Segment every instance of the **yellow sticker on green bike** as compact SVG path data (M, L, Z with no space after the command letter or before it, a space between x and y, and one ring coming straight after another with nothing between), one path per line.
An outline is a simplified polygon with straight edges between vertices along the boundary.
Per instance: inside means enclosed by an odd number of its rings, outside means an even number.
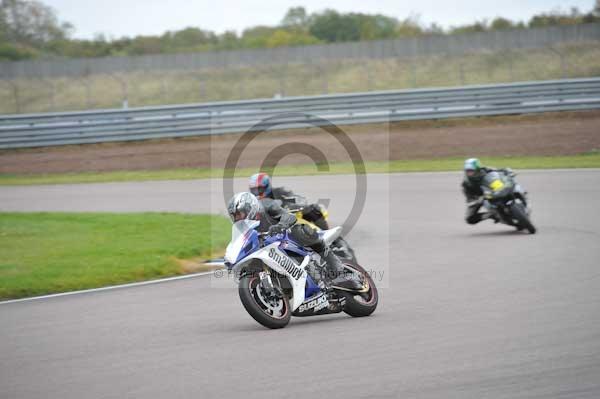
M493 191L497 191L502 189L504 187L504 183L499 179L498 179L491 182L490 187Z

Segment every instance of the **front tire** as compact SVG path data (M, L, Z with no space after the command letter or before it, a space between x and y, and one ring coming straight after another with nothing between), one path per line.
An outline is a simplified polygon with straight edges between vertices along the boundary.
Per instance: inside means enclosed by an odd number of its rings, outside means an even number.
M370 274L362 267L356 263L353 263L343 260L344 266L347 269L360 274L361 276L368 285L369 289L363 293L358 293L343 291L339 291L345 297L346 301L343 311L353 317L365 317L371 315L376 310L378 303L378 292L374 282Z
M285 327L289 322L291 318L291 311L288 298L283 293L277 302L268 299L260 285L260 280L256 274L248 276L244 276L240 279L239 286L239 296L242 303L247 312L260 324L268 328L277 329Z
M513 218L517 220L518 222L517 228L524 228L528 230L530 234L536 234L536 227L532 224L521 203L516 203L516 202L511 205L511 211Z

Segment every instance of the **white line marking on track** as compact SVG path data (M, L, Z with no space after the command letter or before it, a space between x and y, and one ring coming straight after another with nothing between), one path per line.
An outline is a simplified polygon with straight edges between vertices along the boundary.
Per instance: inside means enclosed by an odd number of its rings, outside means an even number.
M167 282L192 278L209 275L214 273L214 269L213 271L204 272L172 277L139 282L118 285L82 290L66 292L33 297L24 298L2 301L0 301L0 305L30 301L54 298L66 296L76 295L111 290L142 286Z

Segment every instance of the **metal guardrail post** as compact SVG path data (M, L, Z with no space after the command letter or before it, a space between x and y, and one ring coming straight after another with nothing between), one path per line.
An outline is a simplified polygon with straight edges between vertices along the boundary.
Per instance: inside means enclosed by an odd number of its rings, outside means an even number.
M110 76L118 82L120 83L122 92L122 108L126 110L129 106L129 92L128 83L126 79L122 77L121 77L117 74L111 74L108 76Z

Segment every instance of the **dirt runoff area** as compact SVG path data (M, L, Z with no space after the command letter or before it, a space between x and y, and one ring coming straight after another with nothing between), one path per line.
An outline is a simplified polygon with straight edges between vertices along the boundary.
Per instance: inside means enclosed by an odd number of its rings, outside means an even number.
M515 116L509 116L346 126L341 128L359 150L365 161L380 161L410 159L431 159L449 157L484 156L528 156L573 155L600 149L600 111L584 111ZM231 134L219 136L156 140L121 143L91 144L16 150L0 150L0 173L21 175L30 174L193 168L222 168L241 135ZM276 153L278 146L284 153L279 164L304 164L312 162L305 152L319 149L329 162L348 162L350 156L335 137L318 128L306 128L261 134L256 137L243 153L237 167L259 167L269 152ZM304 154L287 154L295 148L303 148Z

